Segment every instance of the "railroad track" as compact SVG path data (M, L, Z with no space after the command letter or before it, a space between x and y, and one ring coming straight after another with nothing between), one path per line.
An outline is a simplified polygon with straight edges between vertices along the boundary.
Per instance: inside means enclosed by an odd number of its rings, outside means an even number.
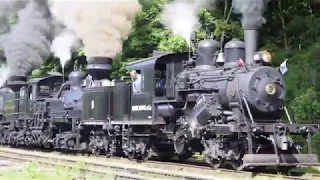
M178 179L193 180L217 180L224 179L222 180L241 179L251 179L252 176L270 178L274 179L278 178L296 180L308 180L310 179L315 180L320 179L320 176L315 174L310 174L305 177L283 176L272 174L255 174L251 172L237 172L230 170L223 169L215 170L209 167L197 166L185 164L167 163L155 161L151 161L140 163L120 158L111 158L95 157L89 156L91 158L75 156L59 155L56 153L46 153L42 152L7 148L0 148L0 158L9 160L27 162L34 161L45 166L54 166L52 167L60 166L79 169L84 177L89 173L94 174L109 180L113 179L114 180L124 179L149 180L153 179L164 180ZM74 165L79 163L83 163L84 167L78 167Z

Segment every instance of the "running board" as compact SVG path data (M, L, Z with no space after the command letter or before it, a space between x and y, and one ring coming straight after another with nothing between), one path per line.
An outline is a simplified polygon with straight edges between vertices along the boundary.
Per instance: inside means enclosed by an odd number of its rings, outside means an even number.
M289 166L310 165L316 165L316 166L320 165L317 155L313 154L281 154L278 156L275 154L245 154L243 158L243 163L245 167L256 166Z

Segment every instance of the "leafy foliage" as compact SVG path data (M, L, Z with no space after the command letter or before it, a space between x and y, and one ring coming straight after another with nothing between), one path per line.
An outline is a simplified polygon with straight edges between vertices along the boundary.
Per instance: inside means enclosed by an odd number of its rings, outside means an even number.
M313 123L312 120L314 120L316 116L320 113L320 102L317 98L316 100L316 94L314 89L312 88L308 89L304 93L297 97L292 101L292 108L293 110L296 114L297 122L305 120L309 120L309 123Z

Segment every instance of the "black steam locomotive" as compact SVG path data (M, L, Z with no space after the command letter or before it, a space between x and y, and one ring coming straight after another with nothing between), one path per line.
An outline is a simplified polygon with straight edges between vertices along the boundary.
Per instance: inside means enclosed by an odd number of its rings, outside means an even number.
M146 160L154 155L160 158L169 158L176 154L182 159L187 159L197 152L203 153L208 163L214 167L220 167L228 160L236 171L247 167L278 166L291 168L300 165L318 165L318 157L311 152L311 135L318 131L318 125L284 123L280 121L284 113L288 114L284 105L284 95L285 89L282 75L277 69L270 67L271 55L266 51L256 52L257 38L257 30L245 30L245 42L235 39L228 42L224 48L224 53L220 49L220 43L214 40L208 39L198 42L196 53L159 53L149 58L127 64L127 69L136 71L142 76L141 93L133 93L132 84L124 79L108 81L111 70L112 59L103 57L95 57L88 60L87 73L75 71L70 74L67 81L63 83L63 77L60 73L42 78L28 80L22 76L16 76L10 77L0 93L0 102L2 114L0 125L0 140L2 144L36 146L51 148L87 151L96 154L104 154L109 157L113 155L125 155L131 159L135 158ZM300 154L299 150L288 134L298 134L306 137L309 147L308 154ZM159 86L157 80L165 80L165 86Z

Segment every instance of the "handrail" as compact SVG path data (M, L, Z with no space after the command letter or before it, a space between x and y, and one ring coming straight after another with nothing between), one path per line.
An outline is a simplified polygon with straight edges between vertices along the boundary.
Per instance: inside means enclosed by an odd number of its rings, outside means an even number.
M253 117L249 106L247 101L245 97L242 96L242 100L243 99L248 113L251 121L253 123L255 123L253 119Z
M290 116L286 107L287 106L284 106L284 110L289 121L291 125L292 123L291 116Z

